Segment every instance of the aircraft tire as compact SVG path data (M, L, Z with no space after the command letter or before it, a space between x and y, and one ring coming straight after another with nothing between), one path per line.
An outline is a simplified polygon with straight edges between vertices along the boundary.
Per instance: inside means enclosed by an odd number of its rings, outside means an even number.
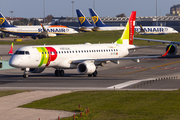
M32 39L36 39L36 36L32 36Z
M97 71L96 71L92 74L94 76L92 77L97 77Z
M27 74L23 74L23 78L28 78L28 75Z
M59 70L55 70L55 76L60 76Z
M2 34L0 34L2 39L3 37L4 39L4 35Z
M88 74L88 77L92 77L92 74Z
M64 76L64 70L60 70L59 72L60 76Z

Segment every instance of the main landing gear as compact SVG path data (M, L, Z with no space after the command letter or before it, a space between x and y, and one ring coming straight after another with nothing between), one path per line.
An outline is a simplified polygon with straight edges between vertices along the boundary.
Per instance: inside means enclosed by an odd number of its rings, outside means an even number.
M96 70L94 73L90 74L88 74L88 77L93 77L91 76L96 77L97 77L97 73L98 74Z
M55 70L55 76L64 76L64 70Z

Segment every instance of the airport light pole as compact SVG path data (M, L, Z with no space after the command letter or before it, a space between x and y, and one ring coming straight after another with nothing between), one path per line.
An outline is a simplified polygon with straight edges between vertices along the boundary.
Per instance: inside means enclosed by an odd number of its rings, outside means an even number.
M11 23L12 25L13 20L13 11L9 11L11 14L11 20L12 18Z
M93 0L93 8L95 11L95 0Z
M44 1L44 26L45 24L45 0Z
M158 26L157 15L157 0L156 1L156 26Z
M71 4L72 2L72 16L74 19L74 3L76 2L72 1Z

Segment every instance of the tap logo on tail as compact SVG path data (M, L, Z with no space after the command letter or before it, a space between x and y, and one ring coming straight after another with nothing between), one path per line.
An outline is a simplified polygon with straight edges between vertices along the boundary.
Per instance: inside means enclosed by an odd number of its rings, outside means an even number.
M54 48L50 47L36 47L37 49L41 54L41 60L39 65L37 66L40 67L43 65L48 66L50 63L51 62L55 60L56 60L57 56L57 52Z
M95 25L98 20L98 16L92 16L92 19L94 23Z
M85 20L85 17L79 17L79 20L81 24L83 24Z
M5 19L4 18L0 18L0 25L2 25L5 21Z

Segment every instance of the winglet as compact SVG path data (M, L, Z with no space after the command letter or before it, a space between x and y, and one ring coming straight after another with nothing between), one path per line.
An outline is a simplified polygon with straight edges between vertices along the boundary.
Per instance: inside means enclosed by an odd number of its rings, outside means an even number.
M42 29L43 27L43 31L47 31L46 30L42 24L41 25Z
M13 42L11 45L10 51L7 53L10 55L14 54L13 53Z
M140 29L141 27L140 32L145 32L145 31L142 26L141 24L140 27Z
M171 44L165 54L160 57L165 57L168 53L170 50L172 45Z

